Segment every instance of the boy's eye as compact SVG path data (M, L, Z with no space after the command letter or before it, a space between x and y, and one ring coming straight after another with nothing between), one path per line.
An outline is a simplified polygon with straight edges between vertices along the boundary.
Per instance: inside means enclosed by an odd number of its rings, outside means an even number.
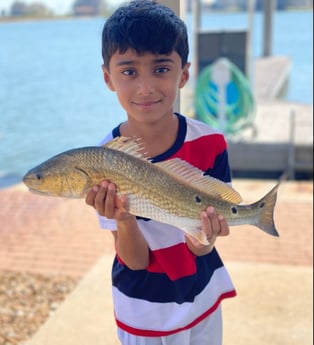
M131 69L126 69L128 70L125 70L121 73L127 76L133 76L137 73L135 71Z
M155 72L158 73L165 73L169 71L169 68L165 67L159 67L155 69Z

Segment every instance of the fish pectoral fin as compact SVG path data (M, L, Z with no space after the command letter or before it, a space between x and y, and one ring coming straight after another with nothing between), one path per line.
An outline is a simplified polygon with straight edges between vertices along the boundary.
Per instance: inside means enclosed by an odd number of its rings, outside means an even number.
M176 158L161 162L155 163L158 167L167 172L171 175L178 179L182 182L190 185L196 188L202 192L205 192L211 195L232 203L239 204L242 200L240 194L229 185L217 179L210 176L204 176L203 171L197 168L185 161L178 158Z
M81 168L79 167L75 167L68 176L66 180L66 183L70 192L72 196L80 197L84 196L91 187L91 183L92 183L91 179L88 173Z

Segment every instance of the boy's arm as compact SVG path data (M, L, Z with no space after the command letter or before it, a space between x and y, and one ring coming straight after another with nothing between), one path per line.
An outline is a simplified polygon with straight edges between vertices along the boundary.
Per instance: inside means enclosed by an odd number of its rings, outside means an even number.
M131 269L136 270L145 269L149 263L149 249L146 240L139 229L136 221L136 217L128 213L128 206L127 199L122 197L120 199L116 197L116 189L115 185L107 181L103 181L99 186L94 186L85 199L87 204L95 208L100 215L111 219L115 219L117 224L117 231L112 232L114 235L116 251L120 259Z
M117 231L113 232L115 243L116 251L119 257L130 269L135 270L139 270L147 268L149 264L149 257L150 255L148 246L146 241L142 234L138 228L135 216L132 216L122 221L117 221Z

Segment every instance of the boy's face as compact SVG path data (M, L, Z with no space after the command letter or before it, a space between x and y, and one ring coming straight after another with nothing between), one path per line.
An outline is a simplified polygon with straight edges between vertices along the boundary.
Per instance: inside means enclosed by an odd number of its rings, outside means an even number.
M123 54L117 52L111 57L109 69L103 66L104 79L110 90L115 91L120 103L127 112L129 120L132 119L141 122L154 122L159 120L165 115L173 114L173 109L178 90L184 86L188 80L189 76L189 63L182 68L181 58L175 51L168 55L157 55L150 53L139 55L133 49L129 49Z

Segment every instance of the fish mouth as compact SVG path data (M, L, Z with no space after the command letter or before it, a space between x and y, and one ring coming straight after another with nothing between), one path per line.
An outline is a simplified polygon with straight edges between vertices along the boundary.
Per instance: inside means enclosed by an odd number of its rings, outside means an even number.
M37 190L30 187L28 187L28 190L33 193L35 194L42 195L46 195L48 194L42 191Z

